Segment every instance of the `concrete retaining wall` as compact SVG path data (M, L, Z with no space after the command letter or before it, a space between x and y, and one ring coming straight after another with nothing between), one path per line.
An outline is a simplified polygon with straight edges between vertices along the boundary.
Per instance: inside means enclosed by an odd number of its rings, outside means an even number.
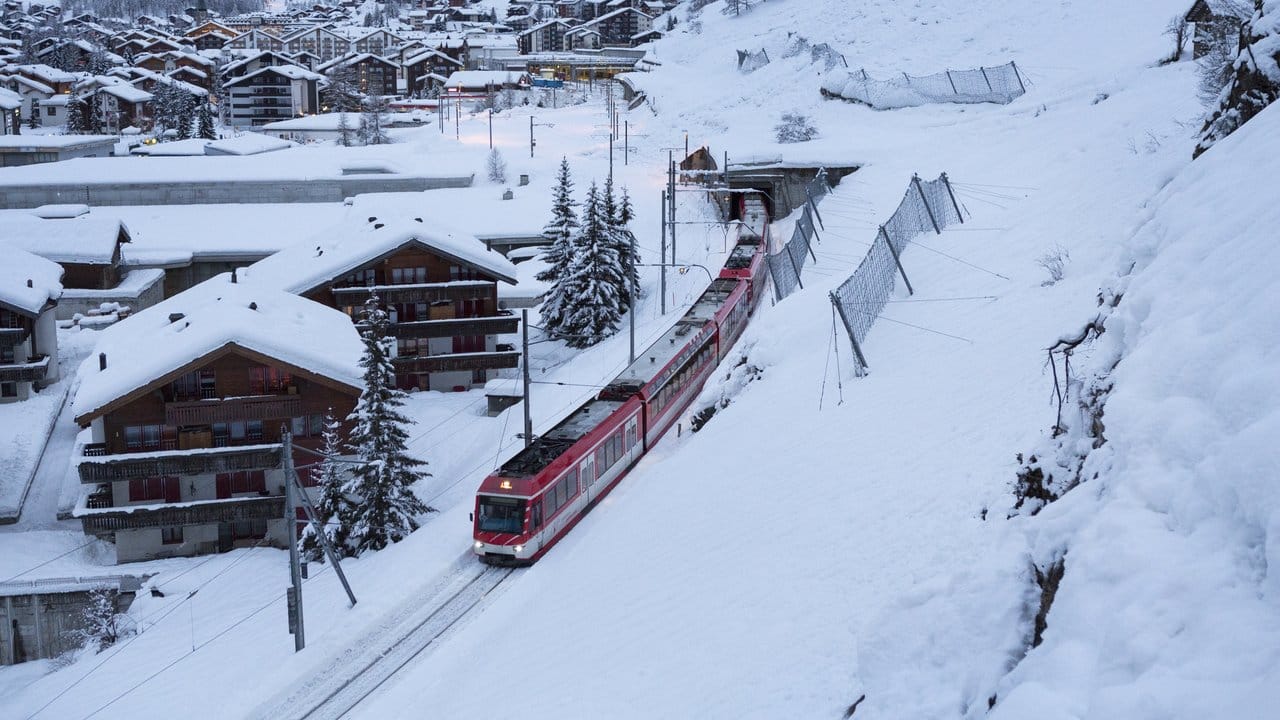
M0 209L32 208L47 204L80 203L94 206L173 205L247 203L306 203L339 202L356 194L394 192L416 192L435 189L471 187L473 176L442 177L415 177L399 175L365 176L263 181L257 180L156 183L131 182L111 183L67 183L0 186Z

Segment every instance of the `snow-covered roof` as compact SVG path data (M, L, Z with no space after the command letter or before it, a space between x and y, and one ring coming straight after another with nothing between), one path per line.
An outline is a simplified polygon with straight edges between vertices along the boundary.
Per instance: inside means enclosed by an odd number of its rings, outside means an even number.
M463 63L437 50L428 50L414 55L404 61L404 66L409 66L415 64L432 57L438 57L456 66L462 67Z
M126 395L164 379L195 361L232 344L354 388L361 387L361 371L358 364L363 345L349 315L304 298L260 283L232 282L232 273L223 273L103 330L95 351L79 369L80 386L72 410L82 425ZM106 369L100 369L98 353L106 354Z
M4 88L0 88L0 109L9 110L13 110L21 107L23 100L19 94L13 91Z
M365 218L349 217L346 222L308 241L291 246L251 266L243 273L248 280L269 284L289 292L304 293L323 285L410 244L417 244L436 254L473 266L506 282L515 283L517 278L516 267L499 253L490 250L474 236L441 225L434 220L427 224L426 218L375 218L372 222Z
M323 80L324 76L295 65L285 64L264 67L226 82L227 86L237 85L248 81L252 78L265 73L274 73L290 79Z
M205 155L205 148L210 141L202 138L189 138L189 139L160 143L153 145L143 145L133 149L131 154L155 157L174 157L201 156Z
M321 65L317 66L316 70L322 73L326 72L330 69L339 66L352 65L370 60L394 67L399 67L398 63L386 57L366 52L364 53L354 53L339 57Z
M61 280L64 268L54 262L15 247L5 249L5 261L0 264L0 305L32 317L37 316L49 302L58 298L62 292Z
M152 94L134 86L122 83L123 84L106 84L101 87L100 92L104 92L112 95L130 103L141 103L151 101L153 97Z
M498 87L505 85L516 85L529 75L523 72L509 71L489 71L475 70L473 71L456 71L451 74L445 84L446 88L479 88L491 85Z
M0 216L0 248L18 248L54 262L84 264L111 264L118 241L122 235L127 242L130 232L119 219L106 216L96 217L86 214L77 217L50 219L25 214L16 216Z
M44 64L37 63L35 64L26 64L13 66L13 70L38 79L44 82L61 83L73 82L76 78L75 74Z
M90 208L87 204L77 203L63 203L61 204L48 204L39 206L29 212L34 215L41 218L50 219L65 219L79 217L90 212Z
M323 113L319 114L271 122L262 126L264 130L275 131L335 131L339 129L342 113ZM357 128L360 122L360 113L346 113L348 126L351 130Z
M207 143L205 154L244 155L252 155L281 150L298 146L294 142L258 133L245 133L237 136L217 140Z
M109 142L113 144L119 139L115 136L105 135L0 135L0 148L12 149L16 148L33 151L38 151L46 149L63 149Z

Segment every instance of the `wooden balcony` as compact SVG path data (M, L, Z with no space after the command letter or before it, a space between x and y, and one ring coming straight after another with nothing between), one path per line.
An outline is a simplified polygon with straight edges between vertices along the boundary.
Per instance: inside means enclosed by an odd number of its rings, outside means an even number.
M383 304L422 303L483 299L491 297L495 293L496 283L489 281L456 281L458 282L345 287L338 287L331 289L338 305L359 306L375 291Z
M391 324L388 329L388 334L397 338L431 338L507 334L517 333L519 326L519 319L510 314L490 317L467 318L402 322Z
M50 359L48 356L39 356L27 362L7 365L0 365L0 382L39 382L44 380L48 372Z
M87 446L77 466L81 483L100 483L159 476L181 476L279 468L282 463L282 447L279 443L258 445L192 450L178 450L115 454L98 454L102 447L95 445Z
M201 400L165 403L166 425L178 427L250 420L262 420L283 419L302 416L303 412L301 398L296 395L269 395L262 396Z
M75 512L81 518L84 534L102 537L110 535L119 530L258 520L272 520L284 517L285 497L276 495L190 502L172 505L150 505L130 506L112 509L84 509Z
M520 351L504 351L499 352L465 353L419 357L401 357L393 359L393 364L397 373L424 373L515 368L519 366Z
M29 334L27 330L23 328L0 328L0 348L14 347L25 342Z

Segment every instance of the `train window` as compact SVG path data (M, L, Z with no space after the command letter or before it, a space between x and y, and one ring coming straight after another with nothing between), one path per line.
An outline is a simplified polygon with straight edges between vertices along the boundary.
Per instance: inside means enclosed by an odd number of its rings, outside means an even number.
M533 502L531 510L531 530L536 530L540 528L542 524L542 512L543 504L541 500L538 500Z
M481 532L520 533L523 527L523 518L526 500L521 499L490 496L480 496L478 527Z

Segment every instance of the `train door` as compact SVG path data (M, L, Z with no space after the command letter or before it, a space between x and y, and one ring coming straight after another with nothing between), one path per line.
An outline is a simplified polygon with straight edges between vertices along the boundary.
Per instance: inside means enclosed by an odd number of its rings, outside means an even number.
M596 481L594 466L594 455L585 458L581 466L580 481L587 504L591 503L595 496L595 490L594 486Z
M639 419L637 414L628 420L625 427L625 450L628 465L635 460L638 454L638 429Z

